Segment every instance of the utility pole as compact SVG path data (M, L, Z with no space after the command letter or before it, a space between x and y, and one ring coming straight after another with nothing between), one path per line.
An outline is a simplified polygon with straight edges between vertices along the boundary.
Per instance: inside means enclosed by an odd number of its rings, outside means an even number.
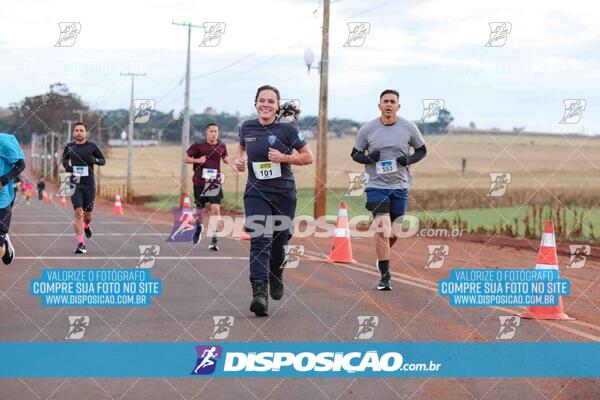
M104 115L104 111L100 111L100 116L97 122L98 130L98 139L97 139L99 143L104 143L102 133L102 120Z
M38 163L36 155L37 141L37 135L36 133L32 133L30 148L31 157L33 166L32 170L34 174L37 172L37 165Z
M87 110L83 110L77 109L76 110L72 110L72 112L79 115L79 119L78 122L84 122L83 119L83 113L87 112Z
M78 121L70 120L64 120L61 122L69 124L68 125L67 138L67 143L71 141L72 129L72 123Z
M44 156L43 171L43 177L46 178L47 176L48 153L48 148L47 143L48 133L44 134L44 153L43 158Z
M103 143L102 128L102 120L104 115L103 111L100 111L100 117L97 123L98 127L98 141L101 147L104 142ZM99 164L97 167L97 173L95 177L96 179L96 193L98 196L100 192L101 194L101 167Z
M317 154L316 177L315 190L314 217L318 218L326 214L327 191L327 151L328 129L328 114L327 110L328 94L328 62L329 34L329 16L330 4L329 0L323 0L323 7L322 48L320 70L320 86L319 109L318 134L317 141Z
M145 76L145 73L121 73L121 76L131 76L131 94L130 103L129 118L128 141L128 156L127 171L126 192L125 196L128 203L131 203L133 195L132 184L133 156L133 148L134 126L134 115L135 111L134 94L134 82L136 76Z
M180 23L172 22L173 25L175 25L187 27L188 31L187 52L186 68L185 87L184 111L182 129L182 139L181 164L180 187L180 204L183 204L183 199L186 194L187 196L187 166L184 162L185 155L190 143L190 80L191 58L191 31L192 27L199 28L205 28L202 26L184 22Z
M50 135L50 141L51 139L50 145L51 165L51 170L50 175L51 173L51 179L55 179L55 172L57 172L56 167L55 146L55 132L51 130Z

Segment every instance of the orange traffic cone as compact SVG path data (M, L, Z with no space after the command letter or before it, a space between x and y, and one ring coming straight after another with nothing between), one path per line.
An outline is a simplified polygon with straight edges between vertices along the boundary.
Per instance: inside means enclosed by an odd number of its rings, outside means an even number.
M247 232L246 233L245 229L242 229L240 237L240 240L251 240L251 238Z
M184 193L182 208L185 209L191 209L191 204L189 195L186 193L185 195Z
M232 235L233 239L242 240L249 240L251 239L249 235L245 230L245 219L240 225L239 222L240 219L236 218L236 221Z
M546 221L537 260L535 269L554 270L559 270L555 240L554 226L552 221ZM557 306L529 306L526 311L518 315L522 318L550 320L573 320L563 310L562 298L560 297Z
M332 249L328 259L331 262L352 263L356 262L352 256L350 233L348 221L348 211L344 202L341 202L333 241Z
M65 208L67 205L66 198L67 197L63 196L62 195L60 203L60 207Z
M124 215L122 206L121 201L120 195L116 193L115 200L113 214L116 215Z

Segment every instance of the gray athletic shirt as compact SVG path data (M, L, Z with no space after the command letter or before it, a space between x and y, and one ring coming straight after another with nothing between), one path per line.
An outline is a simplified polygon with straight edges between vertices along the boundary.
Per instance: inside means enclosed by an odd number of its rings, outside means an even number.
M390 173L378 173L376 164L373 163L365 165L365 172L370 176L366 188L399 189L407 188L412 181L409 169L396 163L396 158L403 154L410 155L410 147L416 149L424 145L425 142L420 132L414 123L398 116L397 121L392 125L384 125L379 118L373 120L363 125L359 131L354 146L357 150L371 152L378 150L381 152L380 159L382 170L386 165L385 161L391 160L393 165L397 166L398 170Z

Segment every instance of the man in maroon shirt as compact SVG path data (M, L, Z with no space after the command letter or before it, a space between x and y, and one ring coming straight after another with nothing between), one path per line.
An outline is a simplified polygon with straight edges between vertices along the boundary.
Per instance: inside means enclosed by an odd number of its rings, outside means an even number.
M201 234L204 228L203 223L203 214L206 203L211 203L210 211L212 215L220 216L220 203L223 197L222 183L222 177L220 167L222 159L226 164L231 161L225 145L218 140L218 125L215 123L208 123L205 129L205 133L206 141L193 143L186 152L185 163L193 165L194 172L193 181L196 210L196 229L193 238L193 243L196 244L200 239ZM218 244L216 235L213 233L212 239L208 249L218 251Z

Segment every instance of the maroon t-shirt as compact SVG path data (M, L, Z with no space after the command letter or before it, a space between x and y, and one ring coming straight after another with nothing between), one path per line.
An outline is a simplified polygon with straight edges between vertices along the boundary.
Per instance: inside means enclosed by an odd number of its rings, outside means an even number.
M193 164L194 169L193 184L196 185L205 185L205 180L203 174L204 169L215 169L218 175L220 172L221 160L228 156L226 147L222 142L217 142L217 144L212 145L205 142L196 142L191 145L187 151L187 155L193 158L199 158L203 156L207 157L205 164ZM220 183L220 175L216 176L219 178L212 180Z

